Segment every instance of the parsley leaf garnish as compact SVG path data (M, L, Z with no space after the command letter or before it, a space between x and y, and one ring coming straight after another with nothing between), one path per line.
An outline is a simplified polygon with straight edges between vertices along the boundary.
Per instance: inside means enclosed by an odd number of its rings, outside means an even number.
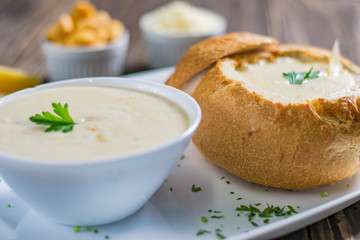
M289 80L290 84L301 84L307 79L314 79L320 77L317 75L321 72L319 71L313 71L313 67L311 67L311 69L307 72L303 72L297 73L293 71L287 73L283 73L283 76Z
M45 132L62 130L63 132L67 132L72 130L75 123L70 116L68 112L68 106L67 102L63 107L61 103L52 103L54 113L55 113L59 116L56 116L53 114L49 112L42 112L42 116L41 114L34 114L36 115L30 117L29 119L33 122L40 125L49 125L49 126L45 131Z

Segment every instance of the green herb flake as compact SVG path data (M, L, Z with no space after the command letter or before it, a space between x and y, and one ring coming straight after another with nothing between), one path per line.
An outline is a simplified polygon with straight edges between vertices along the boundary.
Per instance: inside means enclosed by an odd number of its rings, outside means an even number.
M192 186L192 191L194 192L198 192L202 190L201 187L195 187L194 183Z
M297 73L293 71L286 73L281 74L288 80L290 84L297 84L297 85L301 84L307 79L314 79L320 77L317 75L321 72L319 71L313 71L313 67L311 67L311 69L307 72L303 72Z
M245 212L247 213L249 223L250 222L252 222L255 217L265 218L264 223L268 222L268 220L265 220L267 219L274 216L280 216L278 217L285 216L289 216L298 212L293 207L289 205L281 208L282 207L277 206L275 207L271 205L267 204L267 207L262 210L262 211L258 208L255 207L250 204L249 206L241 205L235 209L236 211ZM260 204L256 204L254 205L258 205Z
M262 204L260 203L257 203L253 205L257 206L260 206Z
M73 229L74 232L80 232L82 228L82 226L78 225L76 226L74 226Z
M10 204L8 204L7 207L10 208L13 206Z
M220 239L226 239L226 237L220 232L222 232L221 229L217 228L216 231L216 236Z
M91 231L92 230L91 227L88 226L87 229L87 231Z
M254 212L250 212L248 215L248 221L251 222L254 218L256 215Z
M221 213L221 211L214 211L214 213Z
M207 230L201 229L197 232L197 234L195 235L199 236L205 234L210 234L211 232Z
M210 209L207 211L210 213L213 211Z
M220 239L226 239L226 238L223 234L219 233L216 233L216 236Z
M260 212L260 210L259 209L255 207L250 204L249 207L251 212L261 213Z
M207 223L208 221L207 217L203 216L202 215L201 220L203 223Z
M258 217L265 218L272 217L271 212L269 214L269 212L265 210L257 215L260 216Z
M238 211L250 211L250 208L244 205L241 205L234 210Z
M234 192L230 192L230 194L234 194Z
M227 184L230 184L230 181L226 181Z
M94 229L93 232L97 234L98 232L99 234L99 230L98 229Z
M220 178L222 179L220 180L222 180L226 177L224 176Z
M266 220L265 218L263 222L266 224L269 223L269 219L267 218Z
M185 157L185 155L182 155L180 158L180 160L183 160Z
M224 218L224 215L213 215L209 218L215 219L219 219Z
M104 239L109 239L111 238L107 235L103 236L106 238Z
M56 116L53 114L49 112L42 112L42 116L41 114L34 114L36 115L30 117L29 120L39 125L46 125L50 126L45 130L45 132L56 131L62 130L64 133L73 130L73 127L75 124L68 112L68 106L67 102L63 107L61 103L52 103L54 113L55 113L59 116Z
M256 227L258 226L258 224L252 221L251 220L251 224Z
M242 200L242 198L240 197L238 198L236 199L238 200Z
M322 192L321 196L324 198L328 197L328 193L325 191L323 192Z
M171 186L170 191L173 191L173 188Z
M293 207L290 205L287 206L289 210L289 212L293 213L297 213L297 211L295 211Z

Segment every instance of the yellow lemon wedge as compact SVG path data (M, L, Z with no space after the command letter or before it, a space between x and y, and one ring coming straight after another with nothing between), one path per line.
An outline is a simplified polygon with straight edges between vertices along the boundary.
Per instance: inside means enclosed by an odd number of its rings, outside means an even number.
M30 75L23 71L19 69L3 66L0 65L0 97L22 89L35 86L41 83L42 79Z

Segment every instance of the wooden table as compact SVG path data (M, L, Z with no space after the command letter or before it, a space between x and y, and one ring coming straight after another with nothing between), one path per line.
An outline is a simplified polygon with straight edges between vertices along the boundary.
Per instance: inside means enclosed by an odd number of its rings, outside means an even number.
M298 1L282 0L222 0L191 0L193 4L217 11L225 15L228 21L228 32L235 31L248 31L275 37L281 42L314 45L330 49L335 39L339 39L342 54L359 65L360 62L360 1L354 0L329 0L325 1L307 0ZM68 11L75 1L69 0L0 0L0 65L6 65L20 68L37 76L46 77L46 70L40 48L40 44L43 39L46 28L62 13ZM149 69L144 42L139 32L138 21L142 14L158 6L165 4L167 0L93 0L94 4L99 8L107 11L115 18L122 20L132 36L126 66L126 74ZM360 239L360 201L329 217L279 239Z

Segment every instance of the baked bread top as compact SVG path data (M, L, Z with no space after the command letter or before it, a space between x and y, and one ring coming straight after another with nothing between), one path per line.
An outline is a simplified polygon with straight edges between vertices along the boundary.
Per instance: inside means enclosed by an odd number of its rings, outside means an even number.
M209 38L191 47L178 62L175 72L170 77L167 81L166 84L180 89L182 85L194 75L224 57L238 52L242 52L269 46L278 42L273 38L246 32L240 33L230 33L220 37Z

